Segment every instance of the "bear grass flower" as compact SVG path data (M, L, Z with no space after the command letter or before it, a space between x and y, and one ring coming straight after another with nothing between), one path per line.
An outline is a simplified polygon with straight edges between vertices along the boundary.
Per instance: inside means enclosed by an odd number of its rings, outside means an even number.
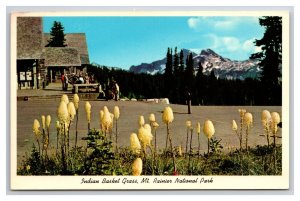
M210 143L210 139L211 139L215 132L215 129L213 124L212 121L208 120L207 120L204 122L203 131L208 140L208 150L207 154L209 154Z
M73 102L69 102L67 106L69 115L71 121L73 121L74 118L76 114L76 110Z
M35 136L37 143L38 143L39 151L39 153L41 149L40 146L40 138L39 140L41 133L39 129L40 128L40 124L38 120L36 118L33 123L32 130L33 128L33 132Z
M159 126L160 125L156 122L152 122L154 123L152 125L154 129L158 128Z
M204 123L203 130L204 133L208 139L211 139L215 132L215 129L213 124L212 121L208 120L207 119Z
M142 116L139 116L139 120L138 121L139 127L142 127L145 123L144 116L140 115Z
M112 130L113 126L114 118L114 114L110 113L110 122L108 128L109 126L109 130Z
M249 127L253 124L253 117L251 113L247 112L248 113L245 113L244 117L246 126Z
M139 154L140 154L141 149L141 145L136 133L132 133L130 136L130 146L131 150L133 153L138 155Z
M151 133L151 126L148 124L144 124L144 126L143 126L147 131Z
M44 115L41 116L42 122L42 129L45 130L46 126L46 119Z
M273 112L271 113L272 123L272 130L274 134L276 133L278 129L278 125L280 122L280 117L279 113L275 112Z
M244 117L246 128L246 145L245 143L246 147L247 152L248 150L248 140L249 130L253 123L253 117L251 113L247 112L248 113L245 113Z
M153 137L151 133L151 131L149 131L149 129L142 127L140 127L138 131L138 137L142 144L144 149L145 150L147 146L151 146L151 142Z
M65 101L61 101L58 108L57 113L58 120L62 123L65 123L69 121L69 115L67 105Z
M56 129L60 129L61 127L60 123L57 119L56 124Z
M272 119L270 112L267 110L263 110L261 115L261 119L263 127L266 128L268 127Z
M112 114L111 114L106 106L104 106L103 111L102 126L102 130L105 132L109 131L111 129L112 125Z
M241 117L245 117L244 116L246 112L246 109L238 109L238 113L239 112Z
M39 127L40 129L40 124L38 120L36 118L33 123L33 127L32 127L34 135L35 133L36 138L39 138L41 133L40 132Z
M238 128L237 124L235 120L232 120L232 129L233 131L237 131L238 129Z
M172 123L174 119L174 117L173 113L172 108L168 106L169 107L165 107L162 118L163 122L166 124Z
M106 106L104 106L103 109L104 112L109 112L108 107Z
M47 115L46 120L46 126L48 130L50 128L51 120L51 116L49 115Z
M69 99L67 95L65 94L63 94L61 98L61 101L64 101L67 105L69 103Z
M74 94L73 99L74 105L76 110L78 110L79 106L79 98L78 94Z
M156 121L155 116L152 112L149 116L149 120L152 124L153 123Z
M120 111L118 106L115 106L114 109L114 117L117 121L119 119L120 115Z
M132 175L135 176L140 176L142 172L143 164L141 158L137 158L137 160L136 158L132 165Z
M275 112L273 112L271 113L272 121L273 122L276 124L280 123L280 117L279 113Z
M89 124L91 120L91 106L89 102L87 101L86 100L85 107L86 114L87 116L87 120Z
M192 124L191 121L186 121L186 126L189 130L190 129L192 128Z

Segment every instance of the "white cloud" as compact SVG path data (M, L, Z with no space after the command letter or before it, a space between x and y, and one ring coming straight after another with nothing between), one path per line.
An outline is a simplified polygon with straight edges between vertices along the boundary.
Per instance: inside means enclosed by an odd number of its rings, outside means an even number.
M198 26L201 20L199 17L191 17L193 18L189 18L187 22L189 27L192 29L197 29Z
M224 45L228 51L233 52L239 50L241 46L240 40L238 38L234 37L221 37L220 39L222 43L222 45Z
M244 51L248 51L246 52L253 51L255 49L254 42L253 44L254 40L253 38L251 39L249 39L244 42L242 47Z
M214 34L210 34L205 37L209 38L211 41L211 46L208 48L211 48L215 50L219 50L223 52L224 51L228 52L232 52L239 51L241 47L242 46L240 41L238 38L234 37L224 36L226 37L220 36L218 36Z
M210 41L210 45L206 48L210 48L222 54L224 53L226 54L245 55L249 55L256 52L260 51L260 48L255 46L253 42L255 39L253 38L242 40L236 37L228 36L219 36L215 34L209 34L204 36L204 39L205 37L207 41Z
M239 28L240 25L245 24L258 24L258 17L248 17L230 16L226 16L222 17L192 17L187 20L187 23L190 28L196 30L200 31L207 28L207 27L212 28L216 30L232 30L238 28Z
M245 41L244 40L243 47L242 45L243 50L249 53L253 53L260 52L262 50L261 47L254 46L256 45L254 44L255 38L251 38L253 39L249 39Z
M215 21L214 24L214 28L219 29L231 29L235 27L237 23L236 22L236 21L225 20L221 20L219 21Z
M263 51L262 50L262 47L260 45L259 47L255 46L254 53L259 52Z

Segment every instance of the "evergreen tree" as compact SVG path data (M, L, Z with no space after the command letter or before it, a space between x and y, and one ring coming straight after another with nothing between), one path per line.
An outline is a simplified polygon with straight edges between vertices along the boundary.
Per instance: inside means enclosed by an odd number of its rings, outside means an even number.
M174 82L173 75L173 62L172 49L170 48L169 47L167 53L166 58L167 59L166 64L164 76L164 82L165 84L163 90L166 97L167 97L173 101L172 98L174 89L173 82Z
M173 102L175 102L179 103L180 101L180 95L181 97L180 91L181 79L179 69L179 56L177 52L177 47L175 47L174 54L174 58L173 67L174 71L173 82L175 84L172 84L172 92L171 96L173 100Z
M177 52L177 47L175 47L174 54L174 66L173 64L174 68L174 74L176 78L179 76L179 58Z
M180 58L179 63L179 73L183 73L184 71L184 57L183 50L181 49L180 53L180 57L179 60Z
M185 73L186 77L185 79L187 80L185 80L187 84L187 88L190 92L192 90L194 77L194 64L193 57L192 53L190 53L187 58L186 61L186 66Z
M255 46L261 47L262 51L251 55L251 58L259 59L260 62L259 65L262 69L261 80L264 90L260 93L266 97L265 103L272 102L276 104L281 104L281 74L280 69L282 65L282 18L277 16L267 16L259 19L259 22L261 26L265 27L265 31L264 36L260 39L255 41Z
M208 83L206 93L207 91L206 96L207 94L209 101L208 99L208 104L211 105L221 105L216 102L220 100L215 97L219 96L223 96L224 97L228 95L223 92L225 91L220 90L220 88L218 86L218 82L221 82L216 79L214 70L212 70L208 78Z
M49 41L48 39L48 45L47 43L46 47L65 47L65 39L64 28L62 24L60 22L54 21L53 26L50 33L51 37Z
M205 92L205 82L204 78L205 78L203 74L203 68L201 62L199 62L198 65L198 71L196 77L196 86L195 88L197 96L197 103L202 105L204 104L203 99L203 95Z
M185 104L186 99L185 94L186 89L185 82L185 77L184 70L185 72L184 57L183 50L181 49L179 56L179 62L178 73L178 77L177 81L178 87L177 94L178 92L178 103L183 104Z
M164 73L166 77L170 77L173 73L172 60L172 49L168 48L166 58L166 62L165 73Z
M199 62L198 65L198 70L196 78L197 76L197 80L200 80L198 81L202 80L204 75L203 74L203 68L201 62Z

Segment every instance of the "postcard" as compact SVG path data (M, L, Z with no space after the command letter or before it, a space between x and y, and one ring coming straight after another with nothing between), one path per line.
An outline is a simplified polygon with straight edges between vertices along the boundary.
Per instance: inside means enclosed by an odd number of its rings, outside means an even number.
M290 65L289 58L290 42L289 11L135 11L45 12L11 13L11 134L11 165L11 190L103 190L232 189L289 189L289 79Z

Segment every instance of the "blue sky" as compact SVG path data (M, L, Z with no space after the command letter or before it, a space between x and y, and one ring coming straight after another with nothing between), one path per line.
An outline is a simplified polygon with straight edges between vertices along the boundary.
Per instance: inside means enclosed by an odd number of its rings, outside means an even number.
M88 49L91 62L95 62L102 65L121 67L127 69L132 65L137 65L143 62L147 63L164 58L168 47L178 47L178 49L184 48L199 52L203 49L210 48L222 56L235 60L241 60L248 59L251 54L259 50L253 43L254 39L258 39L262 37L265 29L259 25L258 17L241 17L237 16L233 17L172 17L43 17L44 25L44 32L49 32L55 20L61 22L65 29L65 33L86 33Z

